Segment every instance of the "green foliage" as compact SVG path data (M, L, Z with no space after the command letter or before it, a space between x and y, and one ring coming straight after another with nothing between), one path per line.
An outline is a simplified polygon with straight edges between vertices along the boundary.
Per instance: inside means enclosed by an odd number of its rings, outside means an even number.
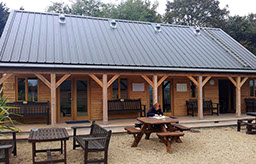
M74 0L70 6L64 3L53 2L47 9L48 12L53 12L71 14L88 16L101 17L117 19L134 20L138 21L157 22L161 22L161 15L156 12L157 6L158 8L158 4L157 2L153 4L148 0L126 0L116 5L107 3L104 3L98 0Z
M71 9L68 5L63 2L52 2L52 3L51 5L47 7L46 11L48 12L52 12L61 13L69 14L71 13Z
M113 8L111 17L117 19L134 20L138 21L157 22L161 22L161 15L156 12L157 6L158 8L158 4L156 1L153 5L149 0L142 1L144 0L127 0L123 2L122 2L115 7Z
M247 16L242 16L244 17L238 16L229 17L229 18L226 23L222 28L225 31L243 45L256 55L256 14L250 14Z
M196 25L201 26L220 27L224 24L229 12L227 8L221 9L219 7L219 0L175 0L172 2L168 1L166 7L166 12L164 17L164 21L167 23L176 24L186 25L190 25L194 26Z
M10 107L11 108L15 108L16 107L12 107L6 106L7 98L9 97L1 96L0 101L0 131L12 130L16 131L20 131L19 129L15 127L15 124L20 124L20 123L15 121L10 118L10 114L13 114L9 112ZM2 94L3 88L0 90L0 94Z
M9 15L9 8L5 7L7 6L1 2L0 3L0 38L2 34L2 33L8 17Z

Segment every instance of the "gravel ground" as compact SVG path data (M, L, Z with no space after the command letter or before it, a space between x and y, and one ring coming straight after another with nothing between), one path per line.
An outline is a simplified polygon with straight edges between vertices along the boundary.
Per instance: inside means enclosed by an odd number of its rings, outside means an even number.
M135 163L148 164L155 163L168 164L175 163L173 164L197 163L195 164L204 163L214 163L212 164L221 163L230 163L234 164L238 163L249 164L256 163L256 135L247 135L244 130L237 132L235 127L228 127L226 128L217 128L199 129L200 133L185 132L185 136L181 138L184 143L176 143L172 144L173 153L171 154L167 153L164 144L159 142L157 137L154 133L149 140L145 140L144 137L136 148L131 148L131 144L133 141L133 136L126 134L113 134L111 140L109 150L109 164L129 163L131 164ZM32 161L31 144L26 141L18 141L18 157L11 157L11 163L30 164ZM68 163L77 164L83 163L83 152L81 148L74 150L72 148L72 139L71 137L67 144L67 155ZM37 148L47 148L59 146L61 143L53 142L50 144L38 144ZM90 153L89 158L101 157L102 153ZM46 155L42 153L37 155L39 159L45 159ZM54 157L58 158L62 156L57 152Z

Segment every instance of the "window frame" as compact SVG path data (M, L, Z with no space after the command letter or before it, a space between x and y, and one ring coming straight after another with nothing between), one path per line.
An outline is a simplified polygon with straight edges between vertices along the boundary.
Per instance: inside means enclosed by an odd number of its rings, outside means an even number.
M255 88L256 79L250 79L248 84L249 86L249 97L254 98L256 97ZM253 81L253 96L251 96L250 85L250 81Z
M17 76L16 79L16 86L15 93L16 91L15 96L15 101L18 102L23 102L23 101L27 102L28 100L28 79L36 79L37 81L37 101L33 101L35 102L39 102L39 94L40 96L39 91L39 79L37 77L25 76ZM25 79L25 100L18 100L18 79Z
M189 99L198 99L198 89L197 84L196 86L190 79L189 84ZM191 97L191 83L195 85L195 93L196 96L195 97ZM202 90L203 94L203 99L205 95L205 85Z
M119 78L115 80L118 80L118 99L121 99L121 79L126 79L127 81L127 99L129 99L129 89L128 84L129 86L128 78ZM113 84L111 86L111 100L115 100L113 97ZM116 81L112 82L114 83Z
M189 98L192 99L198 99L198 88L190 79L189 84ZM191 84L194 84L195 86L195 97L192 97L191 95L192 89L191 88Z

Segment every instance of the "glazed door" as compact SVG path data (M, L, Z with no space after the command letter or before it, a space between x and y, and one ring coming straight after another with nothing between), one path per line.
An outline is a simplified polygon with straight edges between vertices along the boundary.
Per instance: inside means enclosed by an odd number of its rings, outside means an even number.
M59 97L59 120L62 121L73 120L77 120L88 119L88 80L82 79L76 79L74 78L69 80L65 80L60 86L58 91Z
M171 111L171 85L170 81L164 81L162 84L162 97L163 103L162 101L163 106L162 109L164 113L170 113Z
M73 96L72 91L73 89L72 84L73 84L72 80L66 80L60 85L59 90L59 120L72 120L73 118L72 105L73 107Z
M75 105L74 114L75 118L73 119L77 120L88 119L88 80L75 80L75 87L74 85L75 91Z

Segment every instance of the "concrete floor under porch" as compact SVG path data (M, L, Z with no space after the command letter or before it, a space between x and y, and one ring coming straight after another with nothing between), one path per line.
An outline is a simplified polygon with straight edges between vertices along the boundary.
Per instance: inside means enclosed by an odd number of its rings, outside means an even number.
M242 114L239 118L234 114L222 114L219 116L206 115L203 120L198 120L198 118L197 117L185 116L178 116L177 118L181 124L185 125L192 128L201 128L216 127L231 126L235 126L237 122L238 119L244 119L255 118L253 117L245 115L247 114ZM96 121L96 123L109 130L111 130L115 133L120 133L125 132L124 127L130 126L134 126L134 123L138 122L137 121L137 120L133 118L134 119L115 119L109 120L109 124L105 125L102 120ZM20 135L16 135L18 139L27 139L28 136L31 129L40 128L49 128L53 127L51 125L43 124L27 124L25 125L18 125L17 127L21 130ZM62 128L66 128L70 136L74 135L73 134L71 127L74 126L89 126L91 123L68 124L64 122L58 122L55 127ZM78 131L78 133L89 133L89 129Z

